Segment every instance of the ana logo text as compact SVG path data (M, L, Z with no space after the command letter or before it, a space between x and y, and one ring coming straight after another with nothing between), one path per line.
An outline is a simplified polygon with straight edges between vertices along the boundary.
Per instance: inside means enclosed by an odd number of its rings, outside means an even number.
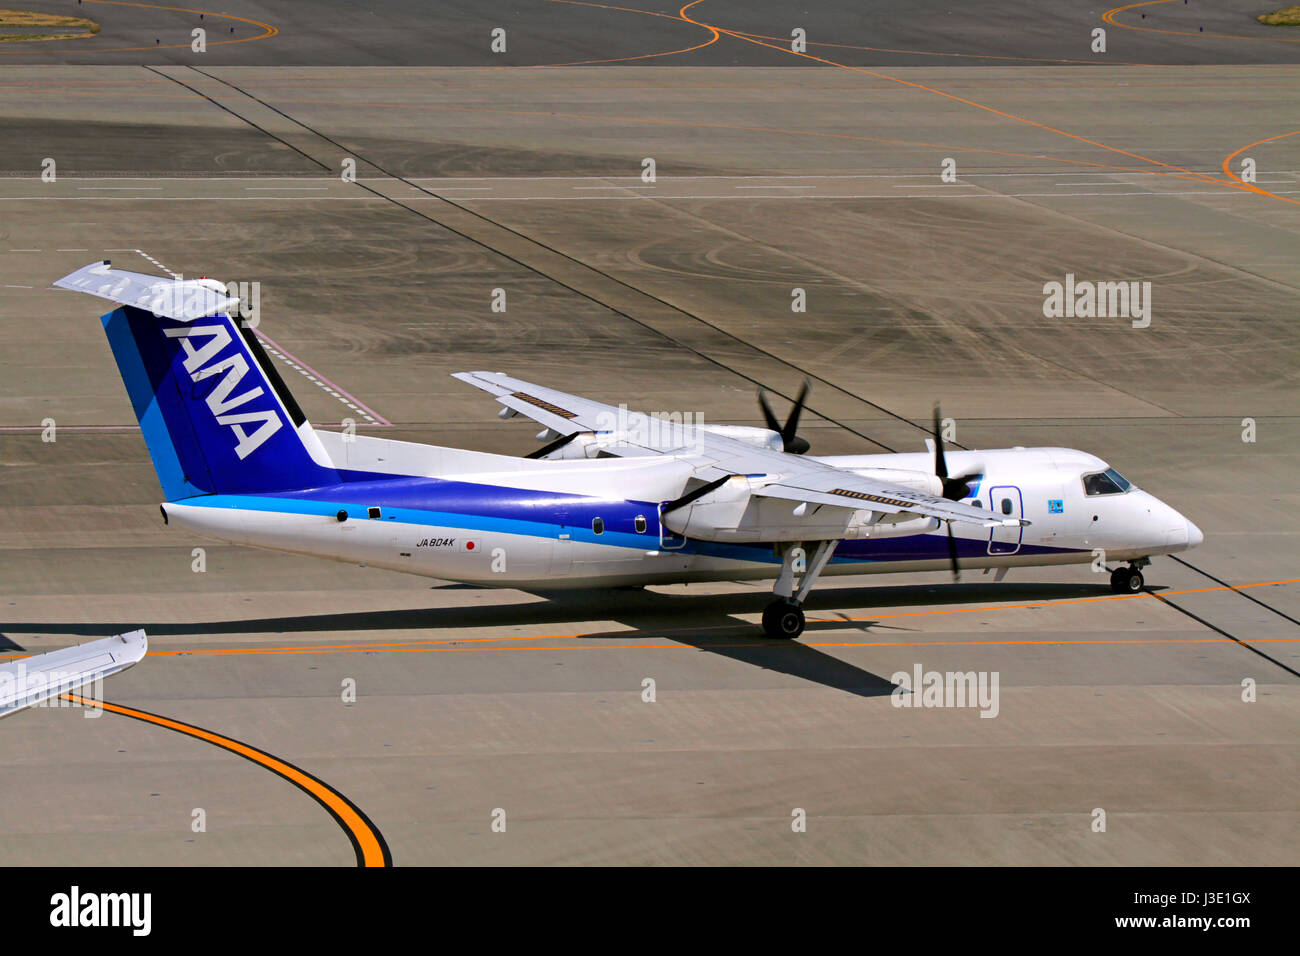
M166 329L165 334L170 338L179 338L185 353L183 367L195 383L223 372L225 376L206 398L206 403L218 422L231 428L237 440L234 451L242 461L282 427L283 422L275 409L231 413L264 393L260 384L232 398L232 393L250 369L244 356L236 351L218 360L218 356L232 343L232 336L225 325L205 325ZM208 339L197 349L192 341L202 338ZM244 427L258 422L258 427L250 433Z

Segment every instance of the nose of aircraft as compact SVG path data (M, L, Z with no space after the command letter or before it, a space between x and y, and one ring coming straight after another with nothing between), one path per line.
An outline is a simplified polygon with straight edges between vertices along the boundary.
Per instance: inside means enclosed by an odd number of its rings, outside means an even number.
M1204 536L1199 527L1189 520L1185 519L1187 534L1188 548L1199 546L1204 540Z

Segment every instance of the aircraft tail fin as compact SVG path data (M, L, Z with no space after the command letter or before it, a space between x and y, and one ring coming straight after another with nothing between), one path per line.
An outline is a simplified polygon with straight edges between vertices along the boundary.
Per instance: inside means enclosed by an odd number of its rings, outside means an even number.
M266 354L253 328L229 315L234 302L214 280L168 280L110 269L107 262L86 267L58 281L54 285L111 299L122 305L101 318L167 501L206 494L253 494L332 484L340 480L305 417Z

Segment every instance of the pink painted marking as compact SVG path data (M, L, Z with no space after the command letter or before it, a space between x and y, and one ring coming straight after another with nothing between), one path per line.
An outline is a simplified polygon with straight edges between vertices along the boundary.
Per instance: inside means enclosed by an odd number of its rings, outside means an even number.
M322 382L342 395L371 415L382 425L391 427L392 423L371 408L304 362L293 355L259 330L255 330L255 334L267 344L278 351L287 359L299 365Z

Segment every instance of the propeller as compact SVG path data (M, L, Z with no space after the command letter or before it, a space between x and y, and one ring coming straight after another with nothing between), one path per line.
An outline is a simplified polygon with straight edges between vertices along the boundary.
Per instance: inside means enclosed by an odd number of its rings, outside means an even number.
M798 424L810 386L809 381L805 379L788 417L784 425L780 424L767 402L764 391L761 387L758 392L758 399L768 429L779 434L782 440L783 450L788 453L799 455L805 454L810 448L809 441L797 435Z
M942 484L942 496L948 500L959 501L969 493L968 481L969 475L953 477L949 476L941 431L941 415L940 406L936 403L933 414L933 440L935 448L935 472Z
M952 521L945 522L947 536L947 540L950 563L954 581L960 580L960 572L958 562L958 552L952 528Z
M942 484L942 496L948 500L959 501L968 494L967 476L953 478L949 476L941 431L941 409L936 403L933 414L933 440L935 448L935 471ZM945 523L947 538L948 552L954 581L960 580L957 546L952 528L952 521Z

